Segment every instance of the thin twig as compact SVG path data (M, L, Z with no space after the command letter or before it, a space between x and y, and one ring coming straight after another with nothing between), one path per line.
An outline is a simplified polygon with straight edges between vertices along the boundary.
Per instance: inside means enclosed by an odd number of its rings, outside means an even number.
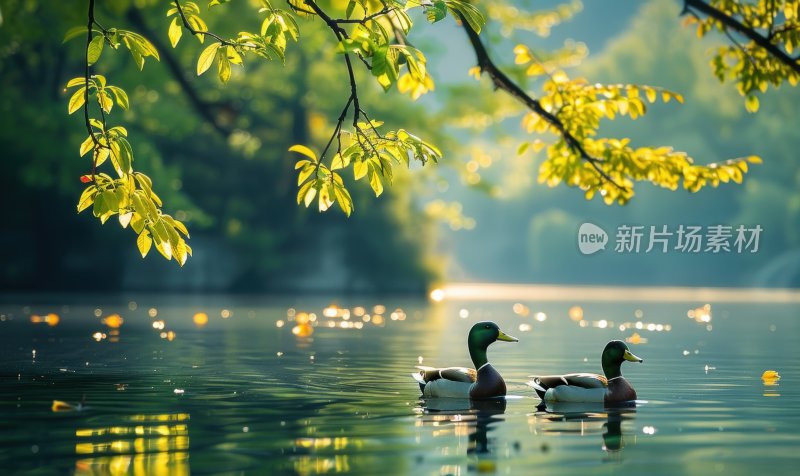
M369 21L381 16L386 15L391 12L395 10L395 7L385 7L381 10L364 16L365 17L354 19L333 19L332 21L338 24L364 24Z
M197 30L191 26L184 12L179 0L173 0L174 4L175 4L182 21L183 25L191 34L195 35L199 34L206 35L210 36L214 38L223 45L232 46L236 46L236 44L225 39L220 36L209 31L203 31Z

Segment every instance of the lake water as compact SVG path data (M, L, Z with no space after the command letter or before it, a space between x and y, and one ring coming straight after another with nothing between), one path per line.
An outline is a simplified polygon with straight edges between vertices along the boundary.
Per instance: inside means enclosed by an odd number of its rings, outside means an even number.
M687 302L582 302L578 295L566 302L446 301L438 303L389 298L341 299L336 302L318 299L170 298L8 298L0 307L0 473L5 474L318 474L329 473L435 475L493 474L742 474L795 474L800 460L800 305L765 303ZM596 407L535 409L538 400L524 383L530 374L599 370L599 355L606 341L629 338L631 350L645 360L643 364L626 363L622 370L641 398L635 408L612 411ZM489 318L521 342L492 344L488 357L508 383L509 397L502 402L421 401L418 387L410 375L416 365L469 365L465 336L471 324ZM778 370L781 380L763 381L765 370Z

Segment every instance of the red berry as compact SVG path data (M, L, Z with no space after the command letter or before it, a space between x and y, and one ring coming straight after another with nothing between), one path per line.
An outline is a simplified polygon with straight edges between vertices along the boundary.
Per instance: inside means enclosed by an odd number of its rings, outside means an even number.
M80 177L80 181L83 183L88 183L93 181L93 177L89 175L83 175Z

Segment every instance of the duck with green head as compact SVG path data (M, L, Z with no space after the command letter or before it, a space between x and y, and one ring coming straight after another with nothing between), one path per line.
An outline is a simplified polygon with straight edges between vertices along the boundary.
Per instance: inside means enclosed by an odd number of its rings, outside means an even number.
M467 398L480 399L502 397L506 395L506 385L501 375L492 366L488 361L487 354L487 347L496 341L515 342L519 340L502 332L494 322L485 321L476 323L470 330L467 341L470 355L474 368L449 367L445 368L418 367L421 371L412 374L419 384L424 397L429 398L445 397L450 398Z
M532 376L532 380L527 384L533 387L538 395L543 401L552 402L602 402L608 405L621 403L636 400L637 396L636 392L622 375L620 367L624 361L640 362L644 360L632 354L624 342L617 340L613 340L606 345L603 351L601 359L604 375L600 375L588 373L577 373L561 375L541 376Z

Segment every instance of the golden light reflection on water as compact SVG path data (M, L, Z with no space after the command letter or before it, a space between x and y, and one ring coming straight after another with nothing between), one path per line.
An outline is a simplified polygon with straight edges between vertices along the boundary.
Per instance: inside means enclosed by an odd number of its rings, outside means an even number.
M294 470L301 475L347 472L351 470L347 454L328 454L332 452L342 452L362 448L365 443L361 440L344 437L301 437L294 440L295 449L306 452L315 453L319 452L324 454L307 454L294 459Z
M103 427L79 428L75 430L75 435L78 440L75 447L75 453L80 456L91 455L76 461L76 474L84 475L93 474L176 475L189 474L189 431L188 427L189 413L174 414L134 415L127 418L131 424Z
M46 323L48 325L52 327L57 326L60 321L60 315L53 313L49 313L48 315L42 316L33 313L30 317L30 322L34 324Z
M317 327L323 327L331 329L339 329L360 330L364 328L367 323L375 327L384 327L387 320L384 316L387 311L386 305L378 304L371 307L372 314L367 313L368 309L363 306L356 306L351 309L333 303L323 308L319 316L314 312L309 312L291 308L287 309L286 319L279 319L274 323L278 329L291 324L291 332L302 342L308 343L312 341L311 337ZM393 321L404 321L408 318L405 310L399 307L390 312L387 318Z

